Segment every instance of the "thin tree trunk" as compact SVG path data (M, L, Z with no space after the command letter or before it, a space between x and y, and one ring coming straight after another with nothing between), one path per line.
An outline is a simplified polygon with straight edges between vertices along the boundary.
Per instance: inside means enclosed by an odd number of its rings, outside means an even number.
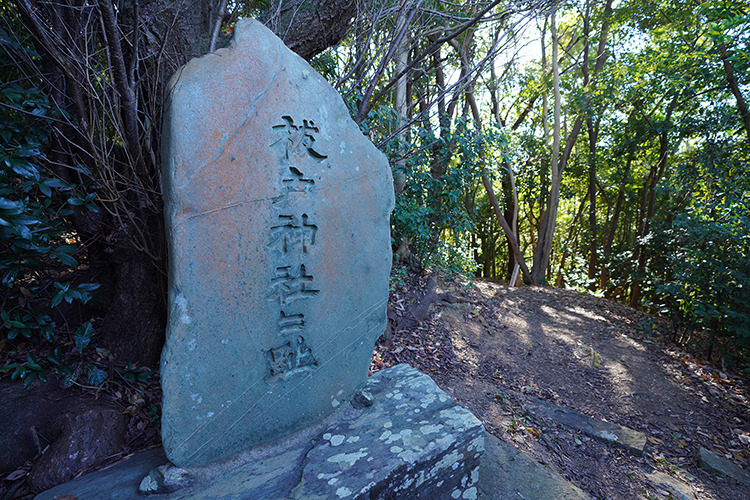
M589 142L588 159L588 175L589 185L588 189L589 207L589 256L588 277L590 281L590 289L594 289L596 285L594 280L596 275L597 267L597 194L596 187L597 183L596 172L596 145L598 134L598 129L599 123L594 124L593 120L590 117L586 119Z
M516 237L511 227L505 218L491 182L487 174L486 166L482 168L481 178L497 220L504 232L510 244L510 249L519 265L523 274L524 283L529 284L533 283L528 267L522 254ZM481 131L482 127L482 120L474 96L472 92L467 92L466 97L473 114L473 117L477 125L477 129ZM485 158L484 151L481 149L479 153L482 164L485 164Z
M550 164L551 180L550 193L547 205L540 229L533 260L532 279L533 283L542 283L545 279L549 264L560 194L561 174L559 162L561 123L561 101L558 51L559 43L556 27L556 10L552 10L550 24L550 30L552 42L552 64L554 107L553 143Z
M632 161L634 156L634 150L631 150L626 161L626 166L619 188L618 197L615 206L614 212L609 222L609 230L605 239L602 250L602 255L605 259L609 259L611 251L618 225L620 215L624 201L626 186L629 180ZM600 270L600 275L599 290L607 290L608 274L606 262L602 259Z
M394 190L397 195L402 193L406 184L405 161L403 157L407 148L405 144L406 138L406 132L405 130L398 134L399 149L401 158L394 169ZM396 95L396 112L398 116L398 129L407 121L408 110L407 105L407 84L408 78L406 74L398 80L395 91ZM409 39L408 34L403 37L399 43L396 54L396 73L399 74L404 71L408 63L408 53ZM401 11L399 15L396 28L397 32L402 32L405 28L406 16L406 12L411 4L412 0L403 0L401 7Z
M636 308L640 302L642 287L641 281L645 272L646 262L646 253L641 242L649 233L654 210L656 195L656 187L666 168L669 150L669 126L672 113L677 104L676 96L668 107L664 121L663 129L659 136L659 160L652 167L644 183L644 191L642 195L638 235L634 259L637 264L633 281L631 287L630 306Z
M502 184L504 197L507 201L504 217L515 237L517 242L520 238L518 231L518 219L519 207L518 194L515 179L515 175L511 165L507 165L505 171L508 175L503 177ZM491 91L491 98L493 115L499 127L503 127L504 123L500 117L499 102L498 94L499 90L496 85ZM511 240L506 238L508 245L508 259L506 268L508 276L511 276L516 264L518 263L511 248L512 244ZM532 107L531 104L522 112L520 119L511 126L511 130L516 130L522 122L522 118L526 116ZM492 82L496 81L495 69L494 64L490 64ZM533 104L535 98L530 102Z
M728 56L725 44L721 43L719 46L719 51L728 84L736 100L738 110L746 133L748 137L748 142L750 142L750 111L742 94L734 72L734 68Z
M563 275L564 267L568 258L572 252L571 249L575 246L574 244L577 239L577 233L575 230L577 222L580 218L586 205L587 198L585 196L579 205L574 218L569 228L568 233L563 246L563 252L558 270L555 286L562 287L564 283Z
M523 274L524 283L529 284L533 283L531 275L524 259L517 241L510 227L505 219L491 183L486 172L486 168L482 169L482 181L487 193L497 220L500 224L506 236L511 244L511 249L520 267Z

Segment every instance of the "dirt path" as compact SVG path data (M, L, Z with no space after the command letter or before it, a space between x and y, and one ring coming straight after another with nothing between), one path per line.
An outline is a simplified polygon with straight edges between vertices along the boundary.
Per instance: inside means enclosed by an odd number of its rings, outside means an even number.
M427 320L415 328L396 334L393 347L378 346L373 369L406 362L431 375L439 385L483 421L488 431L552 468L596 498L671 498L649 473L659 470L684 483L686 492L702 499L750 499L750 487L729 479L717 478L699 468L696 457L701 446L750 470L750 414L745 383L697 361L679 349L666 345L651 317L619 304L572 291L535 287L509 288L482 281L469 285L447 287L448 291L471 301L457 304L436 304ZM650 437L646 456L637 456L619 447L598 442L579 432L533 413L527 395L600 419L638 430ZM405 304L398 289L392 292L392 303L402 310Z

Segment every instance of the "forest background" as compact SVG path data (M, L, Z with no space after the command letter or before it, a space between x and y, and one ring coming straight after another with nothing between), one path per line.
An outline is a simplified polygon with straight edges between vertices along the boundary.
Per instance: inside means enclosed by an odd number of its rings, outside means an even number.
M523 283L576 288L663 315L671 321L673 339L740 370L750 368L750 114L746 102L750 81L750 6L747 1L625 0L540 1L306 0L242 2L238 1L0 1L0 146L0 329L1 374L27 384L53 376L66 385L98 386L115 376L132 382L146 380L162 349L166 311L166 250L159 173L161 107L166 83L176 69L190 59L227 44L237 18L254 16L267 24L338 89L362 131L390 158L397 196L391 227L396 270L432 268L509 281L517 264Z

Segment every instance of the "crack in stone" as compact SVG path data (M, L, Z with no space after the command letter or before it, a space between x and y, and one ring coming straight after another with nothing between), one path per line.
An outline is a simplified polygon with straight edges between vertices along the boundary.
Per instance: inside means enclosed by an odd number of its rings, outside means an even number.
M178 190L182 188L190 182L193 176L199 172L210 162L214 161L224 152L226 145L230 139L234 137L249 121L257 104L265 95L272 86L282 68L284 61L284 54L281 47L277 46L280 55L279 64L270 81L266 88L255 97L251 103L245 119L235 130L230 133L224 135L220 143L217 151L213 156L191 171L186 175L186 179L178 186Z

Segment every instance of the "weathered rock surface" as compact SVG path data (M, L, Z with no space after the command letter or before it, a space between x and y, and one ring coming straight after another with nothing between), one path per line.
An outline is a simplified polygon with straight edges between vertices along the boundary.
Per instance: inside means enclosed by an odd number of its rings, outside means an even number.
M149 495L172 493L181 489L191 486L193 482L193 478L187 470L169 464L165 464L153 469L141 482L138 489L140 494Z
M26 388L20 383L15 382L11 383L2 381L0 385L0 420L3 424L3 432L0 432L0 472L9 472L22 465L27 461L32 459L41 452L43 439L38 436L58 413L75 401L68 395L64 394L51 384L37 382Z
M647 479L653 484L661 489L674 500L697 500L695 493L689 485L661 471L652 471L647 475Z
M0 420L3 424L3 430L0 434L0 472L10 471L24 465L26 461L36 460L30 472L30 485L36 491L41 491L69 480L85 468L95 466L122 448L126 430L121 408L112 402L66 391L49 383L34 383L28 389L17 383L2 383L0 387Z
M727 459L719 456L700 446L699 453L699 465L708 472L725 476L735 480L736 481L750 485L750 473Z
M586 493L548 468L538 463L509 444L502 441L486 432L485 437L485 451L480 468L479 483L480 498L484 500L523 499L586 500L590 498Z
M646 435L638 431L612 423L596 419L547 402L529 397L525 398L534 405L534 412L548 417L561 423L579 430L601 441L616 444L638 455L643 454L647 444L647 439Z
M42 491L71 479L81 470L98 464L123 448L126 422L121 409L116 405L102 402L89 407L66 411L55 418L48 428L53 437L50 445L35 463L30 472L29 482L34 491Z
M340 96L323 78L260 23L248 19L238 22L231 46L190 62L172 78L163 131L163 186L170 253L169 324L162 359L163 412L162 435L167 456L179 467L202 465L228 456L239 450L281 438L331 414L364 386L375 340L385 329L391 255L388 218L394 202L391 172L386 159L359 131Z
M373 374L367 387L375 399L372 409L356 419L342 422L324 433L320 442L308 453L300 484L292 492L292 497L302 499L359 498L409 498L413 499L476 498L480 459L484 450L484 429L480 421L466 409L457 405L426 375L405 364Z
M192 486L156 498L209 498L318 499L453 498L476 499L480 460L484 449L484 430L482 424L466 409L455 404L429 377L406 365L401 365L377 373L368 379L366 391L372 395L372 405L356 409L351 404L317 424L282 441L242 452L225 461L187 470L194 479ZM124 464L80 478L39 495L37 499L51 499L72 493L81 500L101 498L104 490L108 499L134 499L140 482L151 471L162 464L163 457L155 454L144 461L140 456L131 468ZM134 467L141 475L137 480L132 471Z
M41 493L34 498L41 500L53 500L58 497L64 497L68 495L81 500L93 500L105 498L112 500L132 500L139 497L138 491L139 485L146 475L155 468L165 463L166 457L162 449L158 448L145 451L125 461L102 470L82 476Z

